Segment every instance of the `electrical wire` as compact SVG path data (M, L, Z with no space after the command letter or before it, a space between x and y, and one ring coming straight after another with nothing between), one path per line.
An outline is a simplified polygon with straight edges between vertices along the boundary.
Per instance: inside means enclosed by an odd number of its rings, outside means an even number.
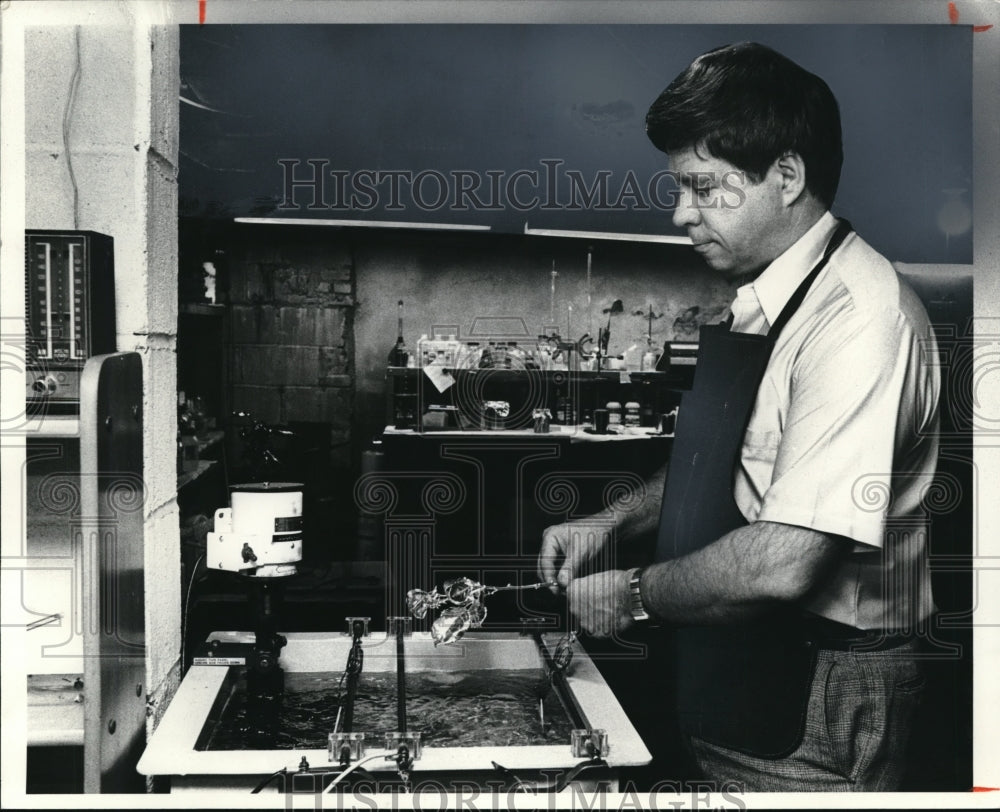
M364 764L374 760L388 758L385 755L380 753L358 760L344 770L324 789L322 794L328 794L349 775Z
M279 769L263 780L251 791L251 794L258 794L270 783L279 776L288 774L288 769L284 767Z
M80 26L74 28L75 44L75 63L62 121L62 139L69 177L73 192L73 215L74 229L79 229L79 191L72 160L72 154L69 143L70 129L70 121L74 107L81 74Z
M181 670L183 675L186 661L186 650L185 646L187 638L187 634L189 614L189 606L190 598L196 576L198 571L198 567L205 557L205 553L201 553L196 560L192 570L185 596L184 608L181 639Z
M595 751L596 755L589 759L582 761L572 768L559 779L549 782L534 782L528 783L524 781L515 773L495 761L491 762L495 770L514 782L515 787L518 791L532 794L553 792L557 794L565 790L580 773L593 768L607 768L607 764L601 757L599 752Z

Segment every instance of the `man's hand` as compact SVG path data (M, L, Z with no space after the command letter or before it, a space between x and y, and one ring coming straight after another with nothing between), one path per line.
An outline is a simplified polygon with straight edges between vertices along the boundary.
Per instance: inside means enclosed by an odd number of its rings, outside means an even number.
M611 570L573 580L569 585L567 592L568 606L571 613L576 618L583 629L595 637L608 637L615 633L623 632L633 625L634 621L629 610L629 580L627 571Z
M584 521L551 526L544 531L538 562L538 574L541 581L557 581L560 587L567 588L578 573L582 565L602 551L610 538L611 526L606 523L591 523ZM555 587L550 587L554 593L558 591Z

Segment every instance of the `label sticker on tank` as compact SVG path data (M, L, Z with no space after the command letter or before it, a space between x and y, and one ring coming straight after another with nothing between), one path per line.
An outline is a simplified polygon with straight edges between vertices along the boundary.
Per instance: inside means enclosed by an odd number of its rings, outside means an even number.
M282 532L301 531L303 527L303 516L294 516L292 517L276 517L275 520L274 532L278 533Z
M280 536L276 535L272 537L272 543L301 541L303 537L303 533L296 533L294 534L288 534Z
M219 666L246 665L245 657L201 657L195 656L192 661L192 665Z

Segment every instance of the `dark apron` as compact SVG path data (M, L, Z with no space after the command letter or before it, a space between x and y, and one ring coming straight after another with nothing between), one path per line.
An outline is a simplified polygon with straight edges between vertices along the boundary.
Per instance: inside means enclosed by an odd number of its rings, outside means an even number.
M656 554L657 562L688 554L747 524L733 496L734 474L757 393L778 334L802 302L812 283L851 230L850 224L841 219L821 259L795 292L766 336L730 332L728 324L702 326L693 388L684 394L678 416L661 511ZM760 757L775 758L790 754L801 742L811 680L815 665L815 652L802 629L801 612L791 606L745 623L681 627L674 629L678 721L682 731L714 743Z

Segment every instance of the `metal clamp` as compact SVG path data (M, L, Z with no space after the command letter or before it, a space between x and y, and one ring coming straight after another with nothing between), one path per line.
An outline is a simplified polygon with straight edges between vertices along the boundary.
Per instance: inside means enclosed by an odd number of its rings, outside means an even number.
M604 729L573 729L571 733L571 741L572 755L576 758L602 758L607 755L610 748L607 734Z
M405 745L409 750L410 759L414 761L419 760L421 756L421 732L387 732L385 735L385 749L388 751L397 752L400 745Z
M344 763L346 761L356 761L364 757L366 749L364 739L366 734L359 732L341 732L339 733L329 733L328 738L328 754L330 762Z
M408 637L412 635L412 618L405 616L391 617L387 618L387 623L388 627L387 632L387 637L394 637L401 632L404 637Z
M350 637L355 637L355 623L359 622L363 624L363 633L359 636L368 637L370 633L369 628L370 617L347 617L345 618L347 626L345 634Z

